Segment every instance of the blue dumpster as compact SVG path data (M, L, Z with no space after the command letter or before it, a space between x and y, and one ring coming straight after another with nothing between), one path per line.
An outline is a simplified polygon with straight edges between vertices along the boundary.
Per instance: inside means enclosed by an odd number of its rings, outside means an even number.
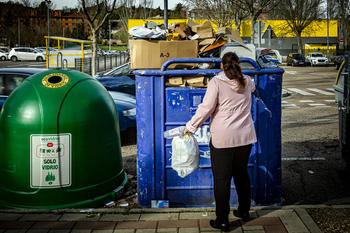
M199 69L191 70L166 70L171 63L221 63L221 58L209 58L196 59L169 59L160 70L135 70L136 77L137 129L137 201L140 207L151 207L151 200L168 200L171 207L206 207L215 206L209 147L203 135L207 135L209 120L206 121L199 131L200 164L198 169L184 178L179 177L171 167L171 139L164 139L163 135L164 131L186 124L195 113L205 94L207 88L165 87L165 79L170 76L191 76L196 75L213 76L222 71L215 69L203 70ZM281 205L281 97L283 69L279 67L273 68L261 68L254 60L247 58L241 58L239 62L247 62L252 65L253 69L242 70L244 74L250 75L254 79L258 96L266 105L272 114L258 106L255 95L253 95L251 110L258 141L253 146L248 166L248 170L251 180L252 206L261 206ZM232 181L230 206L237 206L238 199L234 184Z

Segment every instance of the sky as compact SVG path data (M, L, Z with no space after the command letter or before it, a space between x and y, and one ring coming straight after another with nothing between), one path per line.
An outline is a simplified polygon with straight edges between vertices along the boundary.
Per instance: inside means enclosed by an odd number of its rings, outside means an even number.
M56 9L62 9L63 6L71 7L75 7L77 4L77 0L50 0L53 2L57 5ZM157 8L159 5L161 9L164 9L164 0L153 0L153 8ZM177 3L181 3L183 1L179 0L168 0L168 9L174 9ZM136 0L136 4L138 5L138 1ZM0 1L4 1L2 0L0 0ZM118 3L118 0L117 1Z

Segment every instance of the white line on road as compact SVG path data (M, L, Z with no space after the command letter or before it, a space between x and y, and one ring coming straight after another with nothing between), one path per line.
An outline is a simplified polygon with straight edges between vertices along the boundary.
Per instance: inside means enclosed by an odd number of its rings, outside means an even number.
M296 71L285 71L285 73L292 74L294 75L298 72Z
M281 104L281 107L286 108L299 108L301 107L294 105L296 104Z
M282 160L289 161L312 161L327 160L323 157L314 157L316 158L308 157L302 157L298 158L282 158Z
M335 100L323 100L327 102L332 102L336 103Z
M308 92L306 92L296 88L287 88L290 90L298 93L302 95L316 95Z
M305 88L307 89L321 94L328 95L334 95L336 94L328 92L315 88Z
M315 102L311 100L299 100L299 102L307 103L310 102Z

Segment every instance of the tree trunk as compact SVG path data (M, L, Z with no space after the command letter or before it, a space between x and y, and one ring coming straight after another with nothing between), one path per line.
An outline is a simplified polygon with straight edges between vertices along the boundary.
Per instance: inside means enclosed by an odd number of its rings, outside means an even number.
M250 14L251 20L251 42L249 43L254 44L254 25L256 21L254 15L254 13L252 13Z
M302 44L301 37L301 33L299 33L297 34L298 42L298 53L302 53Z
M92 50L92 58L91 71L91 75L92 77L96 75L97 74L96 69L97 52L98 46L98 42L97 44L98 40L97 39L98 35L96 30L92 30L93 39Z

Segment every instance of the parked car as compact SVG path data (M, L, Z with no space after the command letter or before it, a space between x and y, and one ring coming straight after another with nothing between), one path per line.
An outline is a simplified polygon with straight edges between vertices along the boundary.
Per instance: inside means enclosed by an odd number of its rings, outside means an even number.
M0 60L2 61L6 61L8 58L8 52L7 52L4 50L0 49Z
M297 53L290 53L289 55L288 53L287 59L286 61L287 65L293 65L291 66L299 65L304 66L305 64L305 56L303 54Z
M322 53L316 52L312 52L314 53L310 53L306 58L307 63L311 65L311 66L318 65L323 65L328 66L329 62L328 58L324 55Z
M0 71L0 111L8 96L17 86L23 82L23 80L36 73L46 70L47 69L29 68L2 68Z
M24 60L35 60L41 62L45 60L46 60L46 54L37 50L33 48L25 47L19 47L17 48L12 48L10 52L9 53L9 59L14 62Z
M59 50L52 47L48 47L49 52L50 51L53 51L54 52ZM46 47L35 47L35 49L39 49L45 51L46 53Z
M133 95L135 95L135 79L134 70L130 69L130 63L126 63L126 64L120 66L108 72L101 75L98 75L94 76L98 81L102 83L105 88L109 91L116 91L125 93Z
M46 69L24 68L4 68L0 70L0 112L1 114L1 109L5 102L5 101L12 91L23 82L23 80L39 72L47 70ZM120 131L124 131L129 127L136 127L136 101L135 96L127 94L114 91L108 91L110 94L115 104L118 111L118 114Z
M345 56L339 56L341 57L337 57L334 61L334 64L335 70L339 70L340 66L344 60L345 58Z

